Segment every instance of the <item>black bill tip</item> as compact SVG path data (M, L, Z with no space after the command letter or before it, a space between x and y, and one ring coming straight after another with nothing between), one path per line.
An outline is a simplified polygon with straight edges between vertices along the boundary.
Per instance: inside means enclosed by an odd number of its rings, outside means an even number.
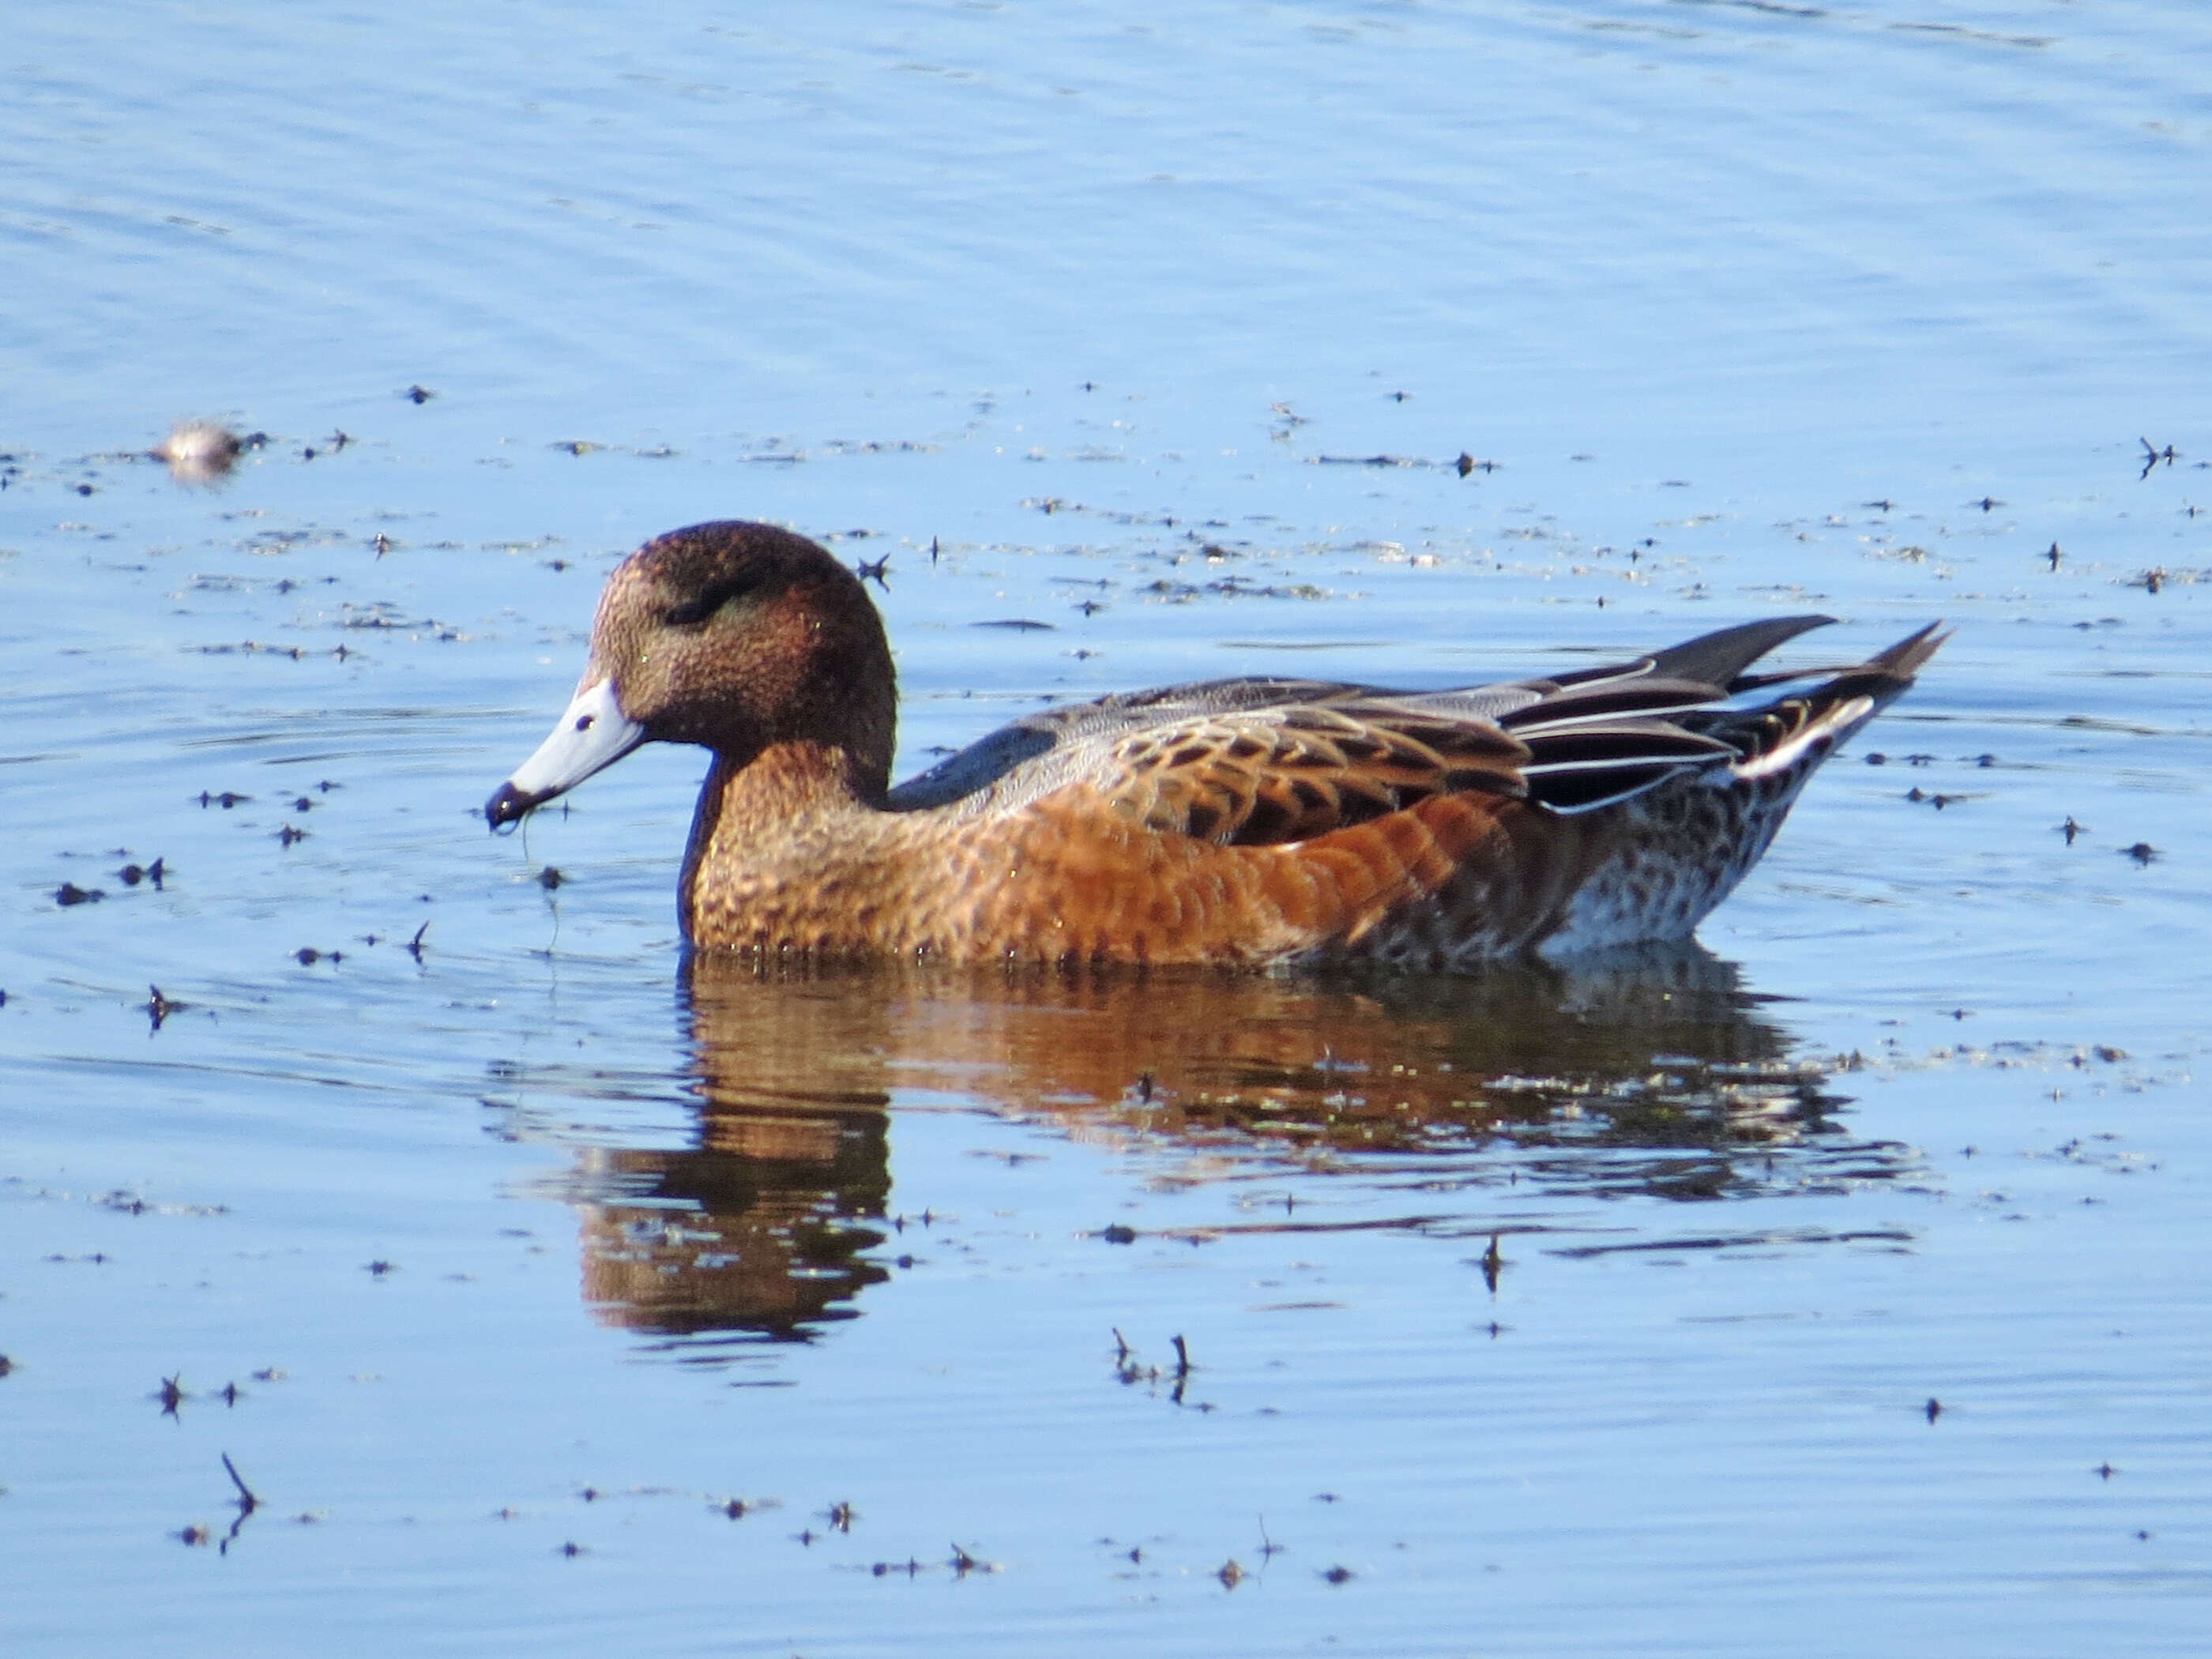
M502 784L488 800L484 809L484 815L490 830L495 832L517 823L540 803L542 798L520 790L510 781Z

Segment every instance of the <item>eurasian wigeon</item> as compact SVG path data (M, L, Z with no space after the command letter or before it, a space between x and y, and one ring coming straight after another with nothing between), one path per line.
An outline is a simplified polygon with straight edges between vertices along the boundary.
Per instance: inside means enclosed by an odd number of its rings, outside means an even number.
M1764 854L1803 784L1837 746L1907 688L1942 641L1932 623L1857 665L1749 674L1767 652L1830 617L1785 617L1727 629L1612 666L1455 690L1416 692L1279 677L1215 680L1125 694L1026 715L905 783L890 787L896 692L887 635L858 577L816 543L769 525L732 520L659 536L625 559L605 586L580 686L549 738L487 803L491 826L509 825L649 739L698 744L713 751L679 878L681 924L694 946L776 955L1292 965L1364 960L1436 970L1686 937Z

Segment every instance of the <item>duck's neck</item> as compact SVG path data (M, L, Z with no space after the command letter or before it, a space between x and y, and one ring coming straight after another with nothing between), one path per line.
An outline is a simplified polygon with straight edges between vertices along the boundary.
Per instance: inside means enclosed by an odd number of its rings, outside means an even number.
M714 902L724 905L765 898L795 876L833 864L854 840L856 824L879 811L885 791L884 769L842 748L809 739L774 744L743 763L718 754L702 787L681 877L678 902L686 935L696 938L699 906L709 899L700 885L702 872L714 872Z

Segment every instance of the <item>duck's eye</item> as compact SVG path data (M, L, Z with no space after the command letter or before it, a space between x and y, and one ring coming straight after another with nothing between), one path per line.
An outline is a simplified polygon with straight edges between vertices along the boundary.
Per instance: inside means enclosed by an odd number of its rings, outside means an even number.
M590 730L595 723L595 716L588 713L579 716L574 723L574 730L580 732Z
M690 598L672 605L664 614L663 621L668 625L680 627L694 626L708 621L730 600L749 591L755 584L750 578L732 578L719 581Z
M665 614L664 620L669 625L680 627L695 626L706 621L719 607L719 599L711 596L702 596L671 607Z

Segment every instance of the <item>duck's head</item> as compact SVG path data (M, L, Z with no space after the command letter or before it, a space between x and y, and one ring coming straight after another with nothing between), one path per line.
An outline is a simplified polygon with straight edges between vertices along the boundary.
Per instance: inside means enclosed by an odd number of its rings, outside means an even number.
M881 623L855 574L812 541L773 526L721 520L659 536L629 556L611 575L596 612L587 665L573 699L543 744L489 799L485 815L494 830L514 823L650 739L691 743L710 747L726 765L743 767L771 748L790 744L861 799L878 799L887 786L894 732L896 696L890 653Z

